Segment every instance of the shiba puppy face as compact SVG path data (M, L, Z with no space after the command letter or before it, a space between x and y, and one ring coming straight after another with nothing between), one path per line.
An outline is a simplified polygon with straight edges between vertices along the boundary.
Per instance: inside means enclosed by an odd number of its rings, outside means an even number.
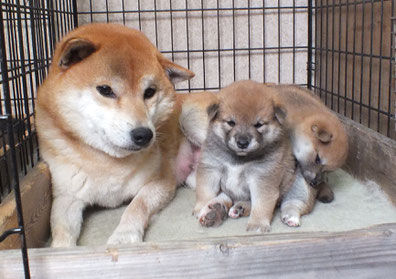
M324 179L324 173L337 169L345 162L347 155L348 144L345 131L338 130L343 128L338 125L332 125L333 122L329 119L316 116L315 118L309 119L296 128L296 132L294 136L293 152L300 165L304 177L311 186L318 186Z
M73 32L61 42L53 62L57 64L53 74L58 75L54 82L54 107L49 109L56 119L63 123L59 126L65 127L65 132L79 138L85 143L114 157L124 157L134 152L149 148L156 138L156 130L169 116L173 109L174 101L174 89L172 83L193 77L193 73L165 59L141 32L124 27L115 29L105 25L87 27L100 29L87 32L80 28L78 33Z
M285 116L285 111L274 104L271 94L263 94L262 91L271 90L259 84L251 81L237 82L219 92L219 102L210 106L208 110L209 117L211 121L210 129L217 138L221 139L221 143L238 156L246 156L253 153L258 154L281 137L283 133L283 129L281 125Z

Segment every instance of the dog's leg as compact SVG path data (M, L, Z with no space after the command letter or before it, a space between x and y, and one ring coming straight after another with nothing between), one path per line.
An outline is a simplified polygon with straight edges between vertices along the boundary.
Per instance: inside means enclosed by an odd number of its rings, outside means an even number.
M198 217L200 224L207 227L215 226L219 226L227 217L228 209L232 206L232 202L231 198L226 195L226 194L222 192L216 197L208 202L201 210Z
M251 196L251 211L247 226L247 231L255 231L260 233L264 233L270 231L270 225L273 215L274 210L279 196L279 188L274 185L280 185L280 182L274 179L270 179L266 181L265 185L259 184L263 182L258 179L250 179L249 183L249 187Z
M282 222L291 227L295 227L300 226L301 222L301 216L310 213L312 210L314 205L318 190L308 185L306 181L302 175L300 171L297 171L296 178L293 184L291 189L286 194L281 203L281 218Z
M54 198L52 205L51 214L51 222L52 238L51 247L71 247L75 246L80 233L81 226L82 220L82 215L85 205L82 201L71 196L63 195Z
M228 216L235 219L241 217L249 216L251 211L251 202L249 201L238 201L229 209Z
M221 177L221 173L208 167L205 167L200 164L197 169L196 184L196 203L193 211L193 215L198 216L202 208L211 200L215 198L218 194L220 190L220 181Z
M316 198L323 203L329 203L333 201L334 199L334 193L331 188L330 185L327 184L327 182L323 182L317 187L318 191L317 196Z
M185 185L190 188L195 190L196 188L196 182L197 170L196 168L192 170L192 171L187 178L185 182Z
M144 232L149 222L150 217L161 209L174 197L176 189L176 184L174 181L170 182L168 181L160 180L158 181L154 181L144 186L133 199L124 212L121 217L120 223L119 224L110 237L107 242L108 245L126 244L138 242L142 242L143 238Z

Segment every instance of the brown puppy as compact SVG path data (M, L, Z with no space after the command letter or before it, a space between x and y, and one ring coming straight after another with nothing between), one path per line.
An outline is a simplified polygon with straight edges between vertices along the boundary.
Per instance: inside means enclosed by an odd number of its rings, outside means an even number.
M336 115L322 103L320 99L315 96L312 91L293 85L269 85L276 90L277 99L285 107L288 112L286 120L286 124L291 130L291 137L293 145L293 153L301 166L304 177L311 186L315 187L322 181L323 173L335 170L342 166L345 162L348 152L348 141L345 129Z
M281 209L282 213L282 221L291 226L296 226L300 225L300 216L311 212L315 202L315 197L324 202L330 202L333 198L333 193L326 183L324 175L326 172L334 170L342 166L346 159L348 151L348 142L346 133L343 126L336 115L331 111L310 91L294 85L268 85L275 89L278 102L284 106L288 113L286 119L285 124L290 130L291 139L293 148L293 153L297 160L299 165L297 175L297 179L301 183L295 183L293 187L285 197L282 203ZM303 178L308 183L304 183Z
M272 89L251 81L241 81L233 84L221 90L218 96L219 101L208 108L210 122L207 136L203 146L197 173L196 200L194 212L198 217L201 224L205 226L219 225L226 216L233 203L239 208L240 202L248 204L251 199L252 207L247 229L262 232L269 231L274 209L277 202L289 189L294 180L294 169L295 162L292 155L289 137L283 126L285 112L277 105L272 97ZM236 217L231 209L230 214L233 218L248 214L247 210Z
M170 201L174 195L177 184L182 183L188 173L175 177L179 170L175 160L183 137L178 122L181 102L189 96L180 96L175 94L173 83L192 78L194 73L167 60L159 52L141 32L123 26L107 24L94 24L81 27L68 34L57 46L49 74L38 93L36 121L42 157L48 164L52 175L53 191L53 200L51 216L52 242L53 247L76 245L82 221L82 212L86 206L94 204L107 207L115 207L133 198L122 216L119 224L109 239L108 244L128 243L142 241L144 230L148 224L150 216Z

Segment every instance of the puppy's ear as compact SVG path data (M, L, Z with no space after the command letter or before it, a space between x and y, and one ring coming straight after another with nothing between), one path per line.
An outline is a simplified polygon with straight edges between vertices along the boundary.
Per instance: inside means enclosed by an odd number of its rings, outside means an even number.
M81 61L97 50L93 43L85 39L79 38L73 38L64 43L62 52L60 56L59 62L59 66L64 69L66 69L75 64Z
M208 116L210 121L212 121L216 119L218 112L219 108L219 104L218 103L214 103L210 105L209 105L207 109Z
M165 72L172 84L175 84L179 82L191 79L195 74L191 71L170 61L166 59L161 55L158 55L158 60L161 65L165 71Z
M320 140L319 141L325 144L330 142L332 139L332 134L323 129L321 129L316 125L312 125L311 129L315 136L316 137Z
M287 110L281 105L275 105L274 108L274 116L277 121L281 124L283 124L286 118L287 114Z

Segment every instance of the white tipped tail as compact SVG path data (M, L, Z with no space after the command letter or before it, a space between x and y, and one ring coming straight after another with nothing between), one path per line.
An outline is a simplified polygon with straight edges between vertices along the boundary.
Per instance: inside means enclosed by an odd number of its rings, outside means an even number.
M189 141L198 147L201 147L204 142L205 141L209 124L209 120L207 112L207 107L213 103L217 100L216 94L209 92L203 92L199 93L193 93L191 97L185 100L182 106L182 111L179 120L180 126L183 133Z

